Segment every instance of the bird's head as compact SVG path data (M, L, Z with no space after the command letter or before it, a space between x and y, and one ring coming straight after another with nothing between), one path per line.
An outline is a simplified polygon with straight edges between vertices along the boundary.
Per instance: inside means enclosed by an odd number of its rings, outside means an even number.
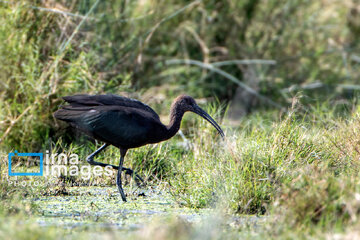
M178 109L184 111L182 112L186 112L188 111L193 112L197 114L206 120L214 126L217 130L223 139L225 137L224 133L220 127L212 117L201 108L197 105L196 101L191 97L186 95L181 95L175 99L174 104Z

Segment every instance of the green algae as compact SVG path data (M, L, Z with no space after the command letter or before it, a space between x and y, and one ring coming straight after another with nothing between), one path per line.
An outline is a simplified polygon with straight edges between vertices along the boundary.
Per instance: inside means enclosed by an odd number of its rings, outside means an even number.
M121 200L116 187L72 187L68 189L68 195L38 197L38 198L27 199L24 201L31 201L36 204L38 213L35 220L41 225L48 226L60 226L65 228L80 229L86 228L103 229L105 230L109 228L124 229L130 230L140 228L145 225L150 224L153 219L161 217L166 217L175 215L180 217L189 222L198 222L205 217L213 214L214 209L192 209L181 206L174 202L169 194L163 191L153 188L149 188L138 194L132 194L126 203ZM130 190L125 187L125 191Z

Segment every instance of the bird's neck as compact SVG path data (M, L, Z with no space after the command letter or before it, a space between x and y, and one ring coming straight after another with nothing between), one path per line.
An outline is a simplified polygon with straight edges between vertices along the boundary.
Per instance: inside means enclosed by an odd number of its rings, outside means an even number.
M182 118L184 114L184 112L180 107L175 104L173 105L172 105L170 113L170 120L169 125L165 126L167 127L167 138L170 138L176 134L180 128Z

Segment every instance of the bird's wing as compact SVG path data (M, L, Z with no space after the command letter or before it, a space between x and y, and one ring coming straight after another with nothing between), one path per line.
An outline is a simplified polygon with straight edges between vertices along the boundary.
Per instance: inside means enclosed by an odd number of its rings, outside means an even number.
M82 130L96 139L109 143L116 146L128 148L143 145L147 143L149 133L152 129L152 123L148 120L153 118L148 112L140 110L135 110L131 108L115 106L65 106L61 109L60 109L54 114L56 118L72 123Z
M85 106L118 106L129 107L143 110L148 112L153 115L153 117L159 119L158 115L152 108L145 104L137 100L111 94L105 95L90 95L83 94L79 95L76 95L63 97L64 100L74 107Z

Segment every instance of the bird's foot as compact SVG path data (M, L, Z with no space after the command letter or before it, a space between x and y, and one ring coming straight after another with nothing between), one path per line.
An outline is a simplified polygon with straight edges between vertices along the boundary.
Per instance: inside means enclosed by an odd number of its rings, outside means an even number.
M135 173L135 179L136 183L140 188L141 184L145 184L143 179L131 169L127 168L123 168L123 172L124 170L125 174L131 176L132 178ZM138 182L140 181L141 183Z

